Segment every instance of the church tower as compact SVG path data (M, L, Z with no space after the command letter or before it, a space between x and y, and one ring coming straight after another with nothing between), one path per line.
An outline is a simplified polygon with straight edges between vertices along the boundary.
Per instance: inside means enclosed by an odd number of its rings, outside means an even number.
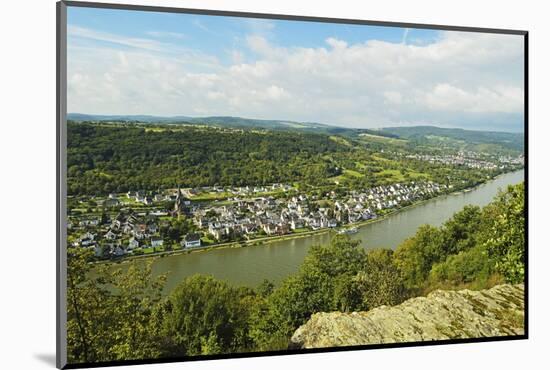
M174 211L178 216L186 212L186 206L189 202L189 199L185 197L181 191L179 184L178 187L174 207Z

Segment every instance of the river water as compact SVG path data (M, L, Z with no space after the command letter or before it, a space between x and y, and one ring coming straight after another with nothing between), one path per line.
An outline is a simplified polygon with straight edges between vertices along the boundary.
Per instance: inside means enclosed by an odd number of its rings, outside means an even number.
M212 275L216 278L226 280L235 285L243 285L254 287L266 278L278 284L286 277L296 272L311 245L329 243L333 233L326 233L290 240L285 240L268 243L263 245L203 251L188 254L170 255L160 258L156 258L153 264L153 274L168 273L167 283L165 293L169 292L186 277L198 273ZM438 226L468 204L483 206L489 203L500 189L512 184L516 184L524 180L524 170L506 174L468 192L439 197L389 216L379 221L362 226L352 238L361 240L361 245L367 249L383 247L394 249L405 239L415 234L419 226L426 224Z

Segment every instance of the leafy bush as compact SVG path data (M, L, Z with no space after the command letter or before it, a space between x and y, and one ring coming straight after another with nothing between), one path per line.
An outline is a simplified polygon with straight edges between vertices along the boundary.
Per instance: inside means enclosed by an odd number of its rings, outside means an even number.
M487 221L481 238L490 255L496 260L496 268L505 278L507 282L514 283L524 282L525 234L525 219L524 196L525 192L524 183L513 186L509 186L505 191L500 191L496 198L484 211L485 217Z

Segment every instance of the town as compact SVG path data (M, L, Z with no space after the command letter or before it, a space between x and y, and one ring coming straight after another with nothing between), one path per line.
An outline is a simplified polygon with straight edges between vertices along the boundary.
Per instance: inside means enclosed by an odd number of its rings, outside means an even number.
M353 224L370 220L399 208L452 191L452 186L442 185L429 181L412 181L407 183L399 183L360 190L350 190L342 194L332 191L320 196L303 194L289 184L273 184L269 186L251 186L235 188L212 187L199 189L169 189L155 192L131 191L121 195L111 194L104 199L97 199L92 203L102 210L100 214L86 212L82 214L72 212L69 217L69 242L74 246L94 249L96 257L102 259L120 258L130 255L138 255L179 250L190 250L235 242L247 242L290 235L338 228L340 233L354 233ZM209 201L195 201L190 198L200 193L228 195L226 199Z
M412 159L431 162L429 163L440 163L445 165L458 166L462 166L473 169L492 170L500 169L501 170L511 166L517 165L522 166L524 165L524 158L522 154L516 157L502 155L498 156L469 151L459 151L458 153L445 155L421 154L410 154L405 157L408 159Z

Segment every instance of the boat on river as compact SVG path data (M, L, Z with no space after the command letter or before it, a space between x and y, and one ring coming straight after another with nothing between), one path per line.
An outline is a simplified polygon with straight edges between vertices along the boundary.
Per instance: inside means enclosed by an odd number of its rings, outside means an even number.
M354 234L358 232L358 228L356 227L352 227L350 228L342 229L338 231L338 234Z

